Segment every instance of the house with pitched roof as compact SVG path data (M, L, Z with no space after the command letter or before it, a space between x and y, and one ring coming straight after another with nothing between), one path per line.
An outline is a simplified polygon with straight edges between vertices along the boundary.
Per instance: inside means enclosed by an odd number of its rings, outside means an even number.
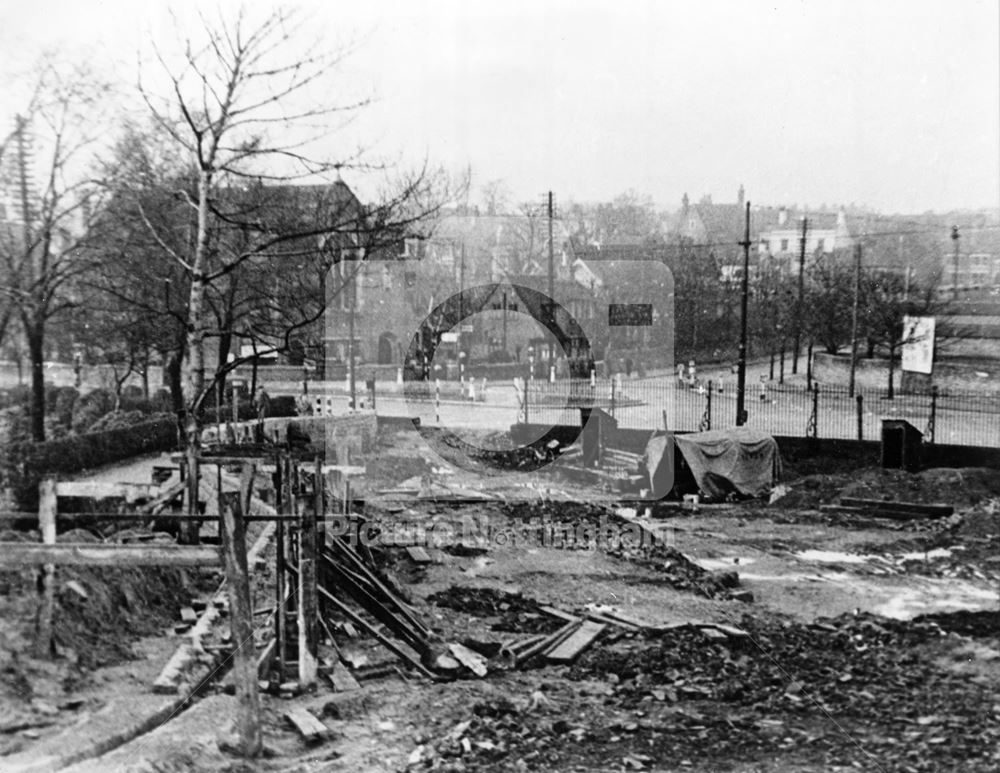
M754 213L756 241L762 264L768 264L785 273L797 274L803 247L803 227L805 242L805 267L807 271L818 256L853 247L854 237L849 228L844 210L831 211L812 211L781 206L777 208L763 208Z

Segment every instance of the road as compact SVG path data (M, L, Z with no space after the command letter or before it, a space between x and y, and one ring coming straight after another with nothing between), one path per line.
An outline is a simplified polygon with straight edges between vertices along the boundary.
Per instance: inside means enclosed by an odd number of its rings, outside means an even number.
M709 401L707 390L693 390L679 385L676 379L662 374L639 379L624 379L614 385L605 379L591 389L588 383L532 383L527 417L531 423L579 423L579 410L567 406L567 396L572 392L613 413L620 427L655 430L666 427L679 431L695 431L704 425ZM397 385L376 385L376 411L388 415L420 417L422 424L503 431L524 418L520 395L510 382L489 384L484 399L480 390L475 401L458 399L455 384L441 386L445 395L436 403L432 386L427 399L406 399ZM762 401L758 375L751 371L746 398L747 426L776 435L806 436L813 411L813 395L802 387L769 383ZM984 396L980 399L939 397L936 405L934 439L939 443L1000 447L1000 398ZM882 419L904 419L926 434L931 414L931 398L923 395L901 395L890 401L876 394L862 393L861 407L862 439L879 440ZM858 400L839 389L821 388L817 402L816 435L821 438L858 438ZM724 379L722 392L714 391L711 396L710 427L719 428L735 425L736 409L735 380ZM333 411L347 410L348 400L342 383L310 386L310 395L320 394ZM300 394L301 384L268 385L271 394Z

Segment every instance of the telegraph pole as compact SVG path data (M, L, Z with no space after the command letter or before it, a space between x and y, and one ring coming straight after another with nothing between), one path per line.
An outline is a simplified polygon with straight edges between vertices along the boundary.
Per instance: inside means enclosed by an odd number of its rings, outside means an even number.
M350 292L348 293L349 307L348 324L349 322L348 361L349 395L350 402L349 406L352 411L357 409L356 395L355 352L355 317L357 270L359 266L355 265L355 270L350 278Z
M465 351L464 343L465 341L464 331L465 319L465 306L464 302L465 278L466 252L466 244L464 238L461 244L460 263L460 291L459 298L460 302L459 317L458 348L460 353Z
M547 303L548 311L547 318L548 324L553 325L554 307L554 250L553 235L554 201L553 191L549 191L547 201L548 227L548 296ZM550 371L554 364L554 341L550 330L549 335L549 359L548 363Z
M959 277L959 230L957 226L952 226L952 230L951 237L953 241L953 298L958 299Z
M744 240L738 244L743 247L744 253L741 300L741 321L738 360L738 365L736 413L736 426L742 426L746 421L747 415L745 409L747 339L747 319L749 286L748 282L749 268L750 230L750 202L746 201L746 207Z
M799 273L798 280L798 295L796 317L796 329L794 343L794 354L792 364L792 373L796 374L801 343L801 336L804 313L804 272L808 218L802 217L802 234L800 240Z
M855 281L852 314L851 359L849 382L849 396L854 397L855 387L858 341L858 324L862 247L860 241L855 246Z

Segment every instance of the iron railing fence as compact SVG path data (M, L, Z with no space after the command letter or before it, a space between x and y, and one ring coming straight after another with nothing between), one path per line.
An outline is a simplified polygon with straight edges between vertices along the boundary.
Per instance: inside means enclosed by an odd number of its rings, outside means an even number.
M974 391L934 390L922 393L896 392L891 399L885 390L859 389L852 395L846 387L815 384L810 388L755 382L747 384L745 396L746 426L776 435L842 439L879 440L883 419L904 419L924 434L925 442L1000 448L1000 391ZM693 431L736 426L736 381L703 382L692 388L672 378L650 378L596 378L592 380L529 381L521 401L519 421L550 424L580 424L580 408L601 408L615 418L621 428Z

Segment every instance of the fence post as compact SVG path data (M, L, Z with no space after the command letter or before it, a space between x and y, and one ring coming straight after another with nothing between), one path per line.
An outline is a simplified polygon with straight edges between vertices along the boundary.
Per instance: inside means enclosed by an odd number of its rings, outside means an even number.
M706 403L706 407L699 426L699 431L707 431L711 430L712 388L712 382L710 379L707 384Z
M819 389L818 384L814 384L812 391L812 408L810 417L807 424L806 433L807 437L818 438L818 401Z
M860 393L856 395L857 415L857 438L859 441L863 440L863 397Z
M40 659L48 659L52 656L53 642L53 614L55 606L55 568L53 564L45 564L40 567L38 578L38 586L41 596L36 625L35 656ZM56 544L56 534L57 494L55 479L45 477L39 484L39 527L43 544Z
M931 388L931 399L930 412L926 435L928 444L934 444L935 440L936 420L936 413L938 393L938 389L936 385Z

